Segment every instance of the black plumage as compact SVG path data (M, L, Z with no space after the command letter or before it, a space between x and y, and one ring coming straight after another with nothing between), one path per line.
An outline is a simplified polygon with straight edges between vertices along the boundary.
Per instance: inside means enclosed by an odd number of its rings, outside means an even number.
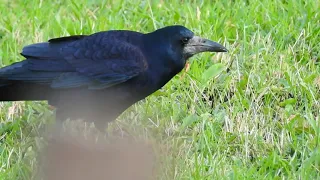
M188 29L179 25L166 27L147 34L132 31L120 30L113 30L101 32L90 35L81 35L57 38L41 43L34 44L24 47L21 55L27 59L0 69L0 101L11 101L46 100L57 109L57 118L64 120L68 118L75 119L81 118L90 121L94 121L99 124L114 120L118 116L131 105L143 99L159 89L184 68L187 59L198 53L207 51L216 52L227 52L226 48L219 44L196 36Z

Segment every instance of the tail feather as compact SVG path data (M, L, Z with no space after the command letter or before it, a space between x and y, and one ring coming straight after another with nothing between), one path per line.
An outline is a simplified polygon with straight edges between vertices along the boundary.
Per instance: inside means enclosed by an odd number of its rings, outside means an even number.
M1 80L0 78L0 88L6 86L10 85L11 83L12 82L5 80Z
M0 101L34 101L47 100L48 94L49 92L50 94L50 89L46 86L42 85L38 85L25 83L16 83L16 84L12 82L3 82L3 84L0 80Z

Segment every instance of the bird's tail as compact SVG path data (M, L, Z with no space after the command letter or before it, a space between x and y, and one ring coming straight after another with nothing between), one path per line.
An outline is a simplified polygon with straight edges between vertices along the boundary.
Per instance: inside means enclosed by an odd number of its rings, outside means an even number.
M18 98L13 95L16 94L17 94L12 86L13 86L13 81L9 80L8 77L12 71L16 69L16 67L20 66L21 63L14 63L13 65L0 68L0 101L16 101L20 100Z
M0 80L0 101L35 101L46 100L47 94L48 94L48 90L46 86L39 85L20 82L13 82Z
M36 87L39 86L33 83L27 83L24 79L24 78L28 72L28 70L25 66L27 62L23 61L22 62L18 62L14 63L11 65L1 68L0 69L0 101L13 101L34 100L40 100L42 95L41 89L37 91Z
M9 98L8 94L9 92L9 90L7 89L10 84L10 83L9 81L0 79L0 101L7 101L5 100Z
M21 96L24 94L26 93L22 93L23 91L22 89L16 86L9 81L1 80L0 81L0 101L21 101L27 98ZM24 91L26 91L25 89Z
M10 84L10 82L9 81L0 79L0 88L3 87L4 87Z

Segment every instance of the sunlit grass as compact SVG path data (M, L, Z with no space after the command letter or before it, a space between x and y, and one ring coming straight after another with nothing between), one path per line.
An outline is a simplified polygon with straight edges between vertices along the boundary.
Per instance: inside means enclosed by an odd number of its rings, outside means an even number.
M162 152L163 165L159 179L319 179L320 163L319 139L320 127L319 123L320 117L320 42L320 2L315 0L297 1L221 1L217 2L203 1L121 1L83 1L46 1L0 0L0 65L4 66L23 59L19 54L24 45L37 42L46 41L50 38L76 34L89 34L99 31L114 29L126 29L144 32L149 32L166 25L179 24L186 26L197 34L222 43L229 49L229 53L213 54L207 53L191 58L191 69L177 76L161 90L131 108L110 127L110 131L120 128L132 134L139 134L162 145L158 151ZM44 102L19 102L15 103L0 103L0 179L32 179L32 170L36 169L36 154L39 149L39 144L44 126L54 117ZM210 72L207 78L203 75L210 68L214 68L221 73L215 75ZM231 61L232 65L228 71L226 69Z

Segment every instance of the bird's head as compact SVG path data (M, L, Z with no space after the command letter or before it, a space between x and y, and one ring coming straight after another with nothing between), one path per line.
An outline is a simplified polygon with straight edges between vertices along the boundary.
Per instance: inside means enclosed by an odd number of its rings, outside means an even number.
M180 61L182 60L184 64L187 59L191 57L196 54L203 52L227 52L228 50L222 45L216 42L203 38L194 35L192 31L183 26L177 25L172 26L168 26L157 30L151 33L155 37L157 37L158 41L167 48L167 52L171 57L177 57L173 59Z

